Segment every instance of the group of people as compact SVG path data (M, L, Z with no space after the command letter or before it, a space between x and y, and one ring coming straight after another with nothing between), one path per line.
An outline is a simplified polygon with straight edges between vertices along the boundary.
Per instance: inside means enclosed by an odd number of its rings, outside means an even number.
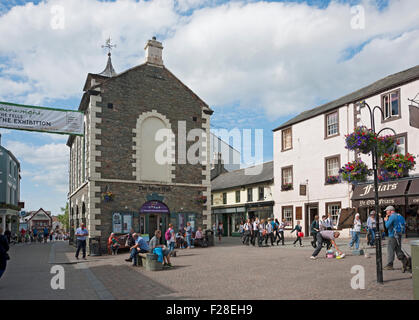
M66 240L69 238L69 234L59 231L60 230L51 231L46 227L39 231L36 227L32 230L26 230L22 228L20 231L19 236L20 237L16 236L16 242L27 243L37 242L42 243L46 243L47 241Z
M287 224L284 218L282 222L280 222L276 219L269 218L261 220L257 217L253 219L249 219L244 223L242 222L240 226L240 230L242 237L242 243L246 245L251 245L256 246L256 244L260 247L268 245L268 240L271 244L272 247L276 241L277 247L281 241L284 246L284 229L287 225Z

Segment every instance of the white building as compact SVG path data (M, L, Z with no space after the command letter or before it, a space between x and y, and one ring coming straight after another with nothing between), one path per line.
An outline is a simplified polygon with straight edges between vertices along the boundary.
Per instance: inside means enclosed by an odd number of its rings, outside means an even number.
M286 218L290 225L289 230L299 219L307 236L311 222L317 213L320 217L330 212L336 222L342 208L356 207L357 211L363 211L364 217L372 207L371 202L352 201L353 194L365 186L357 186L354 192L351 184L344 182L328 183L327 178L339 175L338 171L344 164L359 157L371 167L371 157L367 155L360 155L345 149L345 136L353 131L355 127L364 125L370 128L371 124L368 109L364 108L360 111L358 102L365 100L371 107L378 106L384 111L385 121L381 120L379 111L375 113L376 132L385 127L391 127L397 132L401 150L419 156L419 109L413 101L419 92L419 66L415 67L389 76L361 89L336 100L302 113L283 124L274 130L274 178L276 182L274 188L275 218ZM380 193L380 197L387 197L382 206L391 203L398 206L398 210L405 214L417 215L419 208L414 206L414 194L409 195L409 186L418 182L411 182L419 172L419 164L414 171L410 171L411 177L391 182L400 183L399 194L390 194ZM368 199L373 199L374 192L370 192ZM347 229L342 236L348 235ZM392 134L388 131L382 134Z
M224 167L227 171L231 171L240 169L241 155L239 151L234 148L215 134L211 132L210 135L210 140L211 168L212 170L217 162L221 153L221 157Z

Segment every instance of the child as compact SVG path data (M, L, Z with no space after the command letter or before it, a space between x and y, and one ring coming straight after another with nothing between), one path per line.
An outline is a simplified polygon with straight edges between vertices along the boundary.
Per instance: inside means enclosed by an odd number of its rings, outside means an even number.
M300 244L300 248L301 247L303 246L301 236L300 238L300 233L302 230L302 228L300 224L300 221L297 221L297 223L293 230L292 229L291 233L295 231L296 231L297 237L298 238L294 241L293 245L295 246L297 242L298 240Z

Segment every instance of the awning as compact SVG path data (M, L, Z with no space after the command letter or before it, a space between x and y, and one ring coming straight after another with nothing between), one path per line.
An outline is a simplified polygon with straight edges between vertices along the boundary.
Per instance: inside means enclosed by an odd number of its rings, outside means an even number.
M401 181L393 181L381 183L378 184L379 206L397 205L405 205L405 193L409 180L403 180ZM374 199L375 193L373 184L365 184L356 186L353 194L352 201L353 207L373 207L375 203Z
M419 179L413 179L411 183L408 194L408 204L411 205L419 205Z

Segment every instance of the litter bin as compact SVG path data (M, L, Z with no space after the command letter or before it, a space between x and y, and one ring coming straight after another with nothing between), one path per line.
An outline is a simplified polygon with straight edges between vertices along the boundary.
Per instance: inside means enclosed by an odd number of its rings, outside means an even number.
M214 246L214 232L211 230L209 229L205 231L205 236L207 237L208 241L208 246Z
M89 238L89 255L92 256L101 256L101 252L100 237L91 237L93 238Z
M419 300L419 240L413 240L415 241L411 241L411 248L412 266L413 284L414 298L415 300Z

